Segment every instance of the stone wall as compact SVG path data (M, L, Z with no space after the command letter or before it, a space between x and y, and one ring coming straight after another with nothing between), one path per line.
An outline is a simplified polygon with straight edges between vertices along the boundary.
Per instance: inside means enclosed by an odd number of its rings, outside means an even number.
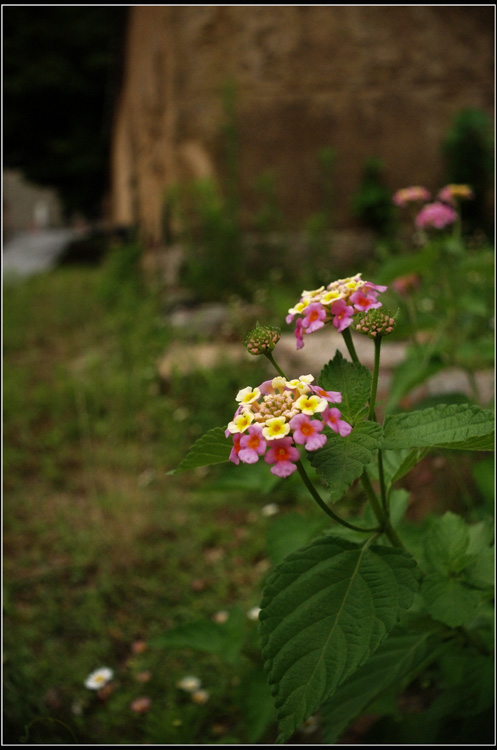
M258 202L253 183L266 170L274 171L284 213L297 226L320 207L322 189L317 156L320 148L332 146L336 151L333 217L338 227L353 225L349 202L359 183L365 159L374 154L384 160L386 181L392 190L410 184L421 183L436 190L444 178L440 146L453 117L462 108L473 107L494 113L494 10L492 6L130 6L122 90L115 115L110 217L115 224L138 224L151 243L161 241L164 202L167 188L183 179L221 175L225 166L223 135L223 90L230 81L236 86L242 207L247 218Z

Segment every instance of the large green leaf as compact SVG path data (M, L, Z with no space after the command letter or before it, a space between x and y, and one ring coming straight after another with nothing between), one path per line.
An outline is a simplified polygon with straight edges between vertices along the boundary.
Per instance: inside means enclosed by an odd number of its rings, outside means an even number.
M363 409L369 398L372 378L371 372L364 366L347 361L338 350L333 358L323 369L318 380L320 386L325 390L338 391L342 394L342 401L338 406L344 419L353 425L359 414Z
M427 642L431 634L426 631L414 634L403 634L390 635L366 663L341 685L333 696L324 703L321 711L323 723L323 738L326 744L334 744L351 722L373 701L384 691L397 684L399 690L412 681L416 676L439 652L439 648L431 648Z
M232 441L225 437L225 429L220 427L212 429L206 433L195 442L185 457L177 468L168 473L173 474L182 471L189 470L209 465L220 463L227 462L232 448Z
M417 411L395 415L386 418L384 425L384 440L382 448L386 449L399 450L425 447L446 448L465 450L493 450L494 436L494 416L492 411L468 404L454 404L450 405L442 405Z
M311 464L329 488L331 501L340 500L354 481L362 475L365 466L369 464L373 458L377 449L381 446L382 430L381 426L375 422L364 421L357 424L348 436L342 437L333 433L328 436L328 441L322 449L308 455Z
M268 577L261 604L260 625L265 667L275 700L280 726L279 741L285 741L376 649L401 616L411 605L417 585L417 569L409 554L395 548L361 545L335 537L322 537L306 547L290 555Z

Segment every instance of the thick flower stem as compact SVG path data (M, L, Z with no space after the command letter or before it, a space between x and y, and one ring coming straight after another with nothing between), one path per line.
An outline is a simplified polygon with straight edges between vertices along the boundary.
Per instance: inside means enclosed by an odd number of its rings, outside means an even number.
M320 496L309 477L301 461L297 461L296 465L302 480L313 498L322 510L336 522L352 530L367 533L376 532L380 530L378 527L371 528L363 528L351 524L334 513L323 500Z
M374 361L371 388L370 394L368 419L374 421L378 421L376 415L375 408L380 367L380 362L382 335L374 339ZM380 491L383 510L388 518L388 506L383 467L383 460L381 448L378 452L378 464L380 487Z
M374 362L370 395L368 419L371 420L376 421L375 409L379 374L380 364L381 349L382 335L374 339Z
M346 328L341 332L345 343L352 360L356 364L360 364L359 358L358 358L349 328Z
M368 475L365 471L360 479L362 483L373 511L380 525L381 531L385 534L392 544L394 546L402 548L404 546L391 525L390 521L387 514L385 514L379 502Z
M267 351L269 352L264 352L264 354L268 360L273 366L281 377L283 377L287 380L286 376L279 366L276 362L271 352Z

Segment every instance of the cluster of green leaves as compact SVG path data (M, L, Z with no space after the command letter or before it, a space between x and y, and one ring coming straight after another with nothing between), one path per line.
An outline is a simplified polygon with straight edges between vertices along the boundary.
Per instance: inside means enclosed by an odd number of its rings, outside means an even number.
M466 240L453 236L443 236L432 239L420 250L388 259L377 273L380 282L388 285L389 289L385 296L385 305L399 309L397 334L410 340L405 359L394 371L387 404L388 411L398 408L403 398L430 378L449 368L458 368L466 372L473 387L472 399L479 403L480 396L475 386L474 371L492 368L494 359L494 337L493 324L489 311L493 308L494 292L494 252L487 244L470 246ZM404 294L396 294L392 285L395 279L413 278L412 287Z
M404 547L391 546L380 534L371 535L364 543L364 533L336 527L280 560L266 580L261 603L260 630L264 668L272 693L279 723L279 742L286 742L302 723L322 707L325 740L334 743L352 720L386 692L397 695L427 668L435 664L443 691L445 669L451 658L462 659L460 672L466 676L472 657L485 662L484 685L478 686L478 672L467 682L467 691L475 693L473 701L465 706L465 717L478 716L488 709L488 669L491 602L493 591L493 539L487 521L470 525L451 512L436 520L420 536L401 525L407 505L405 494L394 486L431 450L484 451L493 450L494 420L492 412L470 404L447 404L386 417L383 425L364 418L371 376L366 368L346 361L338 351L322 371L318 383L324 388L342 391L341 412L354 429L345 439L329 431L326 446L307 456L328 489L330 503L341 499L350 487L374 466L381 450L387 508L391 506L390 519L405 534ZM215 428L196 442L177 471L228 460L231 445L221 428ZM439 720L455 709L451 689L433 702L428 711Z

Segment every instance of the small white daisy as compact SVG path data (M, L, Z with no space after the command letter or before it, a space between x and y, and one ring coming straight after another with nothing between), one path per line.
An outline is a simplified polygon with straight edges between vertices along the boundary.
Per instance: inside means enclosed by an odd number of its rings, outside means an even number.
M114 675L113 670L106 667L102 667L92 672L86 679L84 683L86 688L93 690L98 690L102 688L109 683L112 679Z
M279 511L279 506L274 503L270 503L264 506L263 506L261 510L261 514L266 517L269 517L274 515L278 513Z
M192 693L198 691L201 685L201 681L198 677L194 676L186 676L177 682L176 685L179 689Z
M251 620L255 621L259 619L259 615L261 610L261 608L257 606L252 608L247 612L247 617Z

